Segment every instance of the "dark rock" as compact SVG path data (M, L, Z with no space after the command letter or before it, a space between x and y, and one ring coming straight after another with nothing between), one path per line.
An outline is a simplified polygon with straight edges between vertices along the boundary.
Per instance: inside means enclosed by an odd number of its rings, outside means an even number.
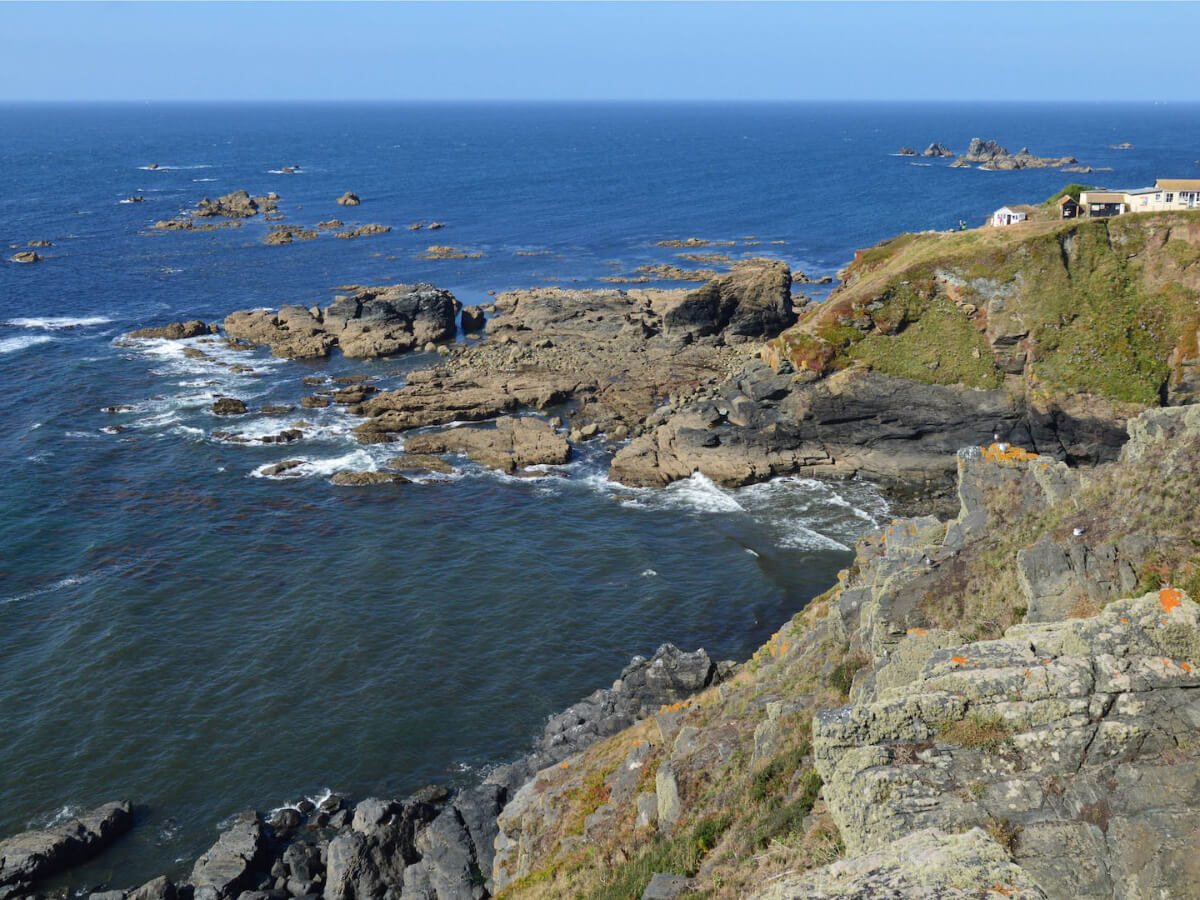
M388 483L403 484L411 483L408 479L398 473L375 471L342 471L334 474L330 480L332 484L339 486L365 486Z
M161 327L150 327L137 330L130 333L128 337L138 339L164 339L177 340L191 338L209 334L210 330L207 324L199 320L191 320L186 322L173 322Z
M127 801L106 804L67 822L45 829L21 833L0 842L0 896L3 900L26 893L34 881L59 873L92 857L130 829L133 821L131 804Z
M268 824L278 837L286 837L299 828L303 821L303 817L297 809L291 808L284 808L275 812Z
M276 477L290 474L293 476L300 475L295 470L304 465L304 460L293 459L283 461L279 463L271 465L262 470L264 475L271 477Z
M486 320L486 316L482 308L477 306L469 306L463 308L461 315L461 327L464 332L478 332L484 328Z
M212 406L212 412L217 415L237 415L247 413L247 408L244 402L237 398L226 398L217 399Z
M737 265L731 273L708 283L687 295L682 302L667 311L663 318L668 334L683 332L699 337L723 333L727 341L736 342L773 336L793 323L795 318L791 303L790 272L784 262L759 260L751 264Z

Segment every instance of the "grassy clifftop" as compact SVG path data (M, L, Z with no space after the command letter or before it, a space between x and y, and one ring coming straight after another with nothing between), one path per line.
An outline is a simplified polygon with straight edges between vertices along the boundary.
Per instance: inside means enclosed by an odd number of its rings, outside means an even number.
M1022 377L1009 385L1033 396L1093 395L1114 403L1155 405L1198 358L1196 331L1200 321L1200 213L1131 214L1113 219L1040 222L955 233L905 234L860 252L847 268L844 281L826 303L810 306L798 324L768 344L766 358L776 366L786 359L797 368L823 374L854 366L868 366L884 373L929 383L992 389L1006 383L1005 375Z

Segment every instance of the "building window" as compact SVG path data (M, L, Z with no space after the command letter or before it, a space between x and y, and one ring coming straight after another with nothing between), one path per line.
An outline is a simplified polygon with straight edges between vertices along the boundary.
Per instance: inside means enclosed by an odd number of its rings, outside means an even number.
M1165 203L1172 203L1174 199L1174 194L1168 191L1165 196Z

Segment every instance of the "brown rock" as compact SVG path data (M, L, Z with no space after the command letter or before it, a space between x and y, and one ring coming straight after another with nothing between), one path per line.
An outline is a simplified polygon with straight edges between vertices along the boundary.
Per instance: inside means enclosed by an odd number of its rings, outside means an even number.
M406 441L406 449L418 454L449 453L462 453L486 466L510 473L527 466L542 464L556 465L566 463L570 458L570 444L544 421L530 417L506 417L496 420L494 427L480 426L468 426L410 436Z
M239 415L247 412L247 408L245 404L242 400L235 398L220 398L213 403L212 408L212 412L217 415Z
M347 206L356 206L360 204L360 198L355 193L347 191L336 200L338 205Z
M210 327L201 320L192 320L185 322L173 322L161 327L149 327L136 330L129 334L129 338L140 339L158 339L181 340L206 335L211 333Z
M42 261L43 257L39 254L33 251L19 251L10 257L10 261L23 264L34 263Z
M330 480L332 484L340 486L364 486L387 483L403 484L410 483L410 480L397 473L377 471L342 471L334 474Z

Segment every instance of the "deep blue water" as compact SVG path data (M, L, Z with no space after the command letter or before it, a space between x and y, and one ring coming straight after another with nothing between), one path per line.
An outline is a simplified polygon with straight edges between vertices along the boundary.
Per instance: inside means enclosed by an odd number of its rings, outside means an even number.
M0 106L0 243L52 240L40 265L0 264L0 511L0 835L49 820L62 811L126 795L140 804L140 828L89 873L125 884L192 859L210 843L219 820L248 805L268 808L325 790L403 793L429 781L465 781L521 752L549 713L613 679L630 656L667 641L741 659L832 579L857 535L886 512L869 485L789 480L728 492L697 478L662 491L633 491L605 484L603 451L587 447L563 478L516 481L463 465L457 477L359 491L329 485L329 471L379 465L392 451L356 445L346 434L353 421L335 409L237 422L236 430L276 431L301 417L312 424L304 443L280 448L223 443L211 433L234 425L207 412L214 396L228 392L256 404L298 400L304 374L371 373L387 388L430 358L303 364L229 353L223 360L253 363L252 375L183 356L177 344L120 341L131 328L281 302L329 303L336 284L431 280L471 304L496 291L539 284L602 286L601 277L676 257L655 241L692 236L739 241L734 253L778 255L812 275L832 274L860 248L897 232L980 222L1000 204L1041 200L1070 179L1127 188L1200 171L1200 108L1173 106L354 106ZM263 246L264 222L212 233L145 233L153 221L237 188L278 192L289 223L310 224L332 217L393 225L384 237ZM974 135L1115 170L1088 176L951 169L891 155L936 140L962 151ZM480 260L420 261L415 255L435 242L484 252ZM304 457L304 477L289 482L257 477L266 463ZM419 219L448 223L437 233L407 231ZM348 189L364 198L355 210L333 204Z

